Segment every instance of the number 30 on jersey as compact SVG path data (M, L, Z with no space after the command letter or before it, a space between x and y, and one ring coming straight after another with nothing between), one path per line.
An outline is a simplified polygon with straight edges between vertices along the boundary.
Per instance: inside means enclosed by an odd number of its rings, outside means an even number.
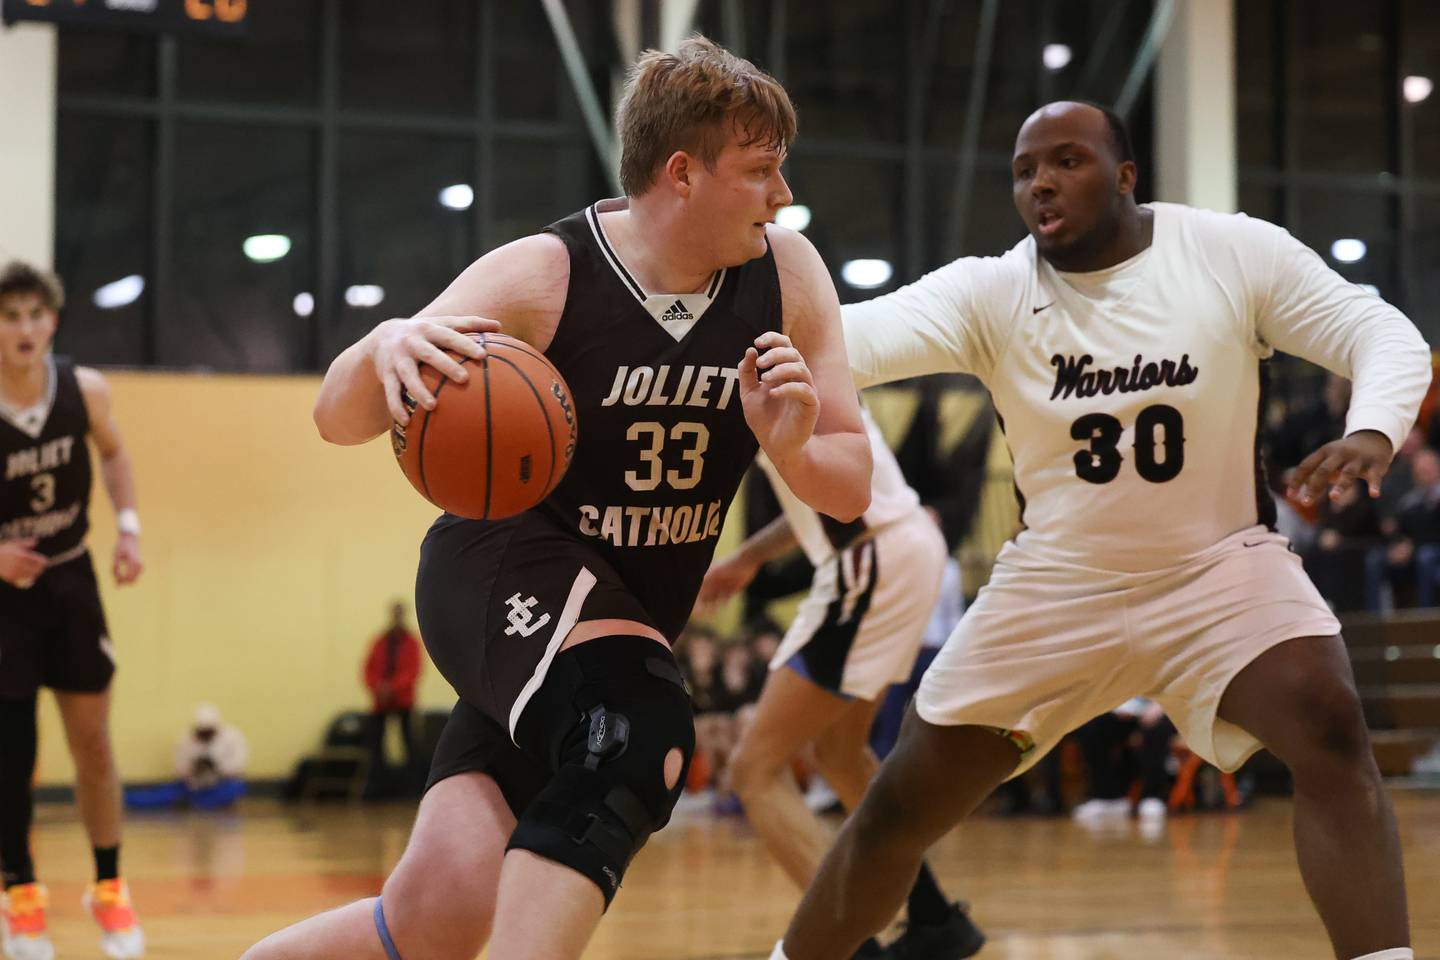
M1168 405L1158 404L1144 408L1136 418L1134 433L1134 456L1136 471L1145 480L1155 483L1168 482L1178 476L1184 465L1183 417L1177 409ZM1071 426L1071 439L1089 442L1089 447L1076 452L1073 457L1077 476L1090 483L1103 484L1113 481L1119 474L1124 459L1117 447L1125 429L1118 419L1108 414L1093 413L1079 417Z

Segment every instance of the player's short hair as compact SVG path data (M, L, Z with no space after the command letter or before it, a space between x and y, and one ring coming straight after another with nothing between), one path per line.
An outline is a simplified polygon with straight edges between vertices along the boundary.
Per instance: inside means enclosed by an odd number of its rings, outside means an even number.
M63 286L58 276L52 272L39 269L27 263L18 260L10 262L0 269L0 298L14 294L38 294L50 309L57 311L63 306L65 298Z
M1113 108L1091 101L1081 100L1076 102L1089 106L1101 112L1106 121L1112 147L1119 162L1136 162L1131 138L1126 121Z
M638 196L651 186L666 160L679 149L693 154L711 170L733 130L741 133L741 146L763 143L784 151L794 142L797 126L795 108L781 84L756 66L698 34L684 41L675 54L652 50L643 53L629 73L616 118L621 144L620 183L627 196Z

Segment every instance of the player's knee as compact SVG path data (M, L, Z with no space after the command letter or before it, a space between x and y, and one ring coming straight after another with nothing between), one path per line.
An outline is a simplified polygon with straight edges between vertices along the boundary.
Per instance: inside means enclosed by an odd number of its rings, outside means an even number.
M667 822L681 791L686 770L694 749L694 732L688 699L680 687L658 678L639 696L618 698L616 707L596 704L562 753L563 763L550 783L522 814L507 849L523 849L576 870L598 886L609 906L635 853Z
M743 738L729 759L729 785L741 799L748 802L771 786L787 767L786 759L762 748L749 738Z
M1295 715L1303 718L1297 744L1285 748L1282 756L1298 779L1315 776L1328 778L1367 773L1374 767L1368 731L1360 699L1353 685L1338 680L1308 685L1299 694L1299 707Z
M383 917L385 933L381 934L378 921L376 935L383 941L388 936L391 949L403 960L418 958L440 960L470 960L478 954L488 939L493 918L493 903L486 909L464 897L437 895L437 889L449 889L442 882L421 890L418 884L393 883L393 876L386 884L381 896L379 912Z
M70 738L70 744L78 775L88 777L106 777L113 773L115 768L113 755L107 731L104 727L92 730L88 729L77 733Z

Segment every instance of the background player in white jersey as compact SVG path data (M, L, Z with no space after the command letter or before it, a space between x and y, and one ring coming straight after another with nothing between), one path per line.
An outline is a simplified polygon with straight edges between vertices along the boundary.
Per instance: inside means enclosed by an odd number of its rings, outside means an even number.
M815 569L813 584L776 653L753 717L730 760L731 785L743 800L749 820L790 878L803 889L812 881L833 835L807 806L793 774L793 760L809 745L820 771L848 811L856 809L879 764L867 743L874 716L889 685L908 679L940 587L947 551L940 530L904 477L877 425L867 413L865 419L874 463L871 506L855 523L842 524L809 508L789 488L766 456L757 457L777 496L783 513L707 572L699 597L701 604L720 603L746 588L764 564L801 546ZM950 960L974 955L985 941L962 908L947 901L926 864L907 897L908 927L887 953L873 938L861 946L855 957L901 956L915 960Z
M0 944L9 960L47 960L54 955L46 924L47 891L37 880L29 843L37 743L36 699L41 686L54 691L76 770L76 799L95 855L96 879L84 899L102 930L102 950L110 958L141 957L145 942L119 871L121 789L107 727L114 662L93 566L85 543L92 478L88 440L99 452L102 479L117 515L119 530L112 566L117 584L132 584L142 572L135 488L131 465L111 411L109 386L101 374L50 353L64 296L58 278L19 262L0 270L0 536L0 864L5 890L0 906Z
M772 225L775 213L793 198L779 170L795 132L795 114L783 87L753 66L697 36L671 54L648 51L633 70L619 109L623 198L600 203L482 257L416 318L388 321L338 357L326 375L314 419L331 442L362 443L407 420L401 385L420 405L435 405L416 372L422 361L454 380L467 375L441 348L475 357L481 348L462 332L502 329L546 353L571 387L579 429L575 459L557 488L534 509L496 522L439 518L422 545L416 608L431 659L461 696L436 749L428 789L404 855L378 897L307 920L254 946L246 960L470 960L487 943L493 960L573 960L581 955L638 849L669 820L694 743L692 710L670 648L688 619L728 506L758 447L766 450L793 488L816 508L851 521L868 507L871 459L843 347L836 294L828 271L807 239ZM521 596L534 611L524 630L511 617Z
M1137 172L1120 119L1091 105L1061 101L1036 111L1020 129L1013 157L1014 202L1031 235L1003 257L959 259L902 290L844 311L847 346L861 384L944 371L974 372L991 390L1012 451L1025 529L1001 551L992 577L925 677L898 744L827 858L774 956L818 960L843 956L893 915L925 851L993 790L1082 722L1131 696L1148 695L1163 705L1194 752L1230 771L1262 744L1288 765L1295 782L1295 838L1303 880L1340 958L1411 958L1401 854L1392 809L1378 773L1339 625L1277 533L1255 450L1265 357L1281 348L1355 381L1345 435L1312 453L1293 480L1309 499L1360 481L1373 497L1430 381L1429 351L1410 321L1383 301L1342 279L1286 231L1263 221L1169 204L1136 205L1133 193Z

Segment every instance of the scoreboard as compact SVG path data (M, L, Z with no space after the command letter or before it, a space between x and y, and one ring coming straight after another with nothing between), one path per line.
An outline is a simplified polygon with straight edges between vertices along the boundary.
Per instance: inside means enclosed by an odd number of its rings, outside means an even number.
M249 0L0 0L0 11L6 24L21 20L35 20L83 26L95 26L139 31L196 32L225 35L241 35L245 34L249 12Z

